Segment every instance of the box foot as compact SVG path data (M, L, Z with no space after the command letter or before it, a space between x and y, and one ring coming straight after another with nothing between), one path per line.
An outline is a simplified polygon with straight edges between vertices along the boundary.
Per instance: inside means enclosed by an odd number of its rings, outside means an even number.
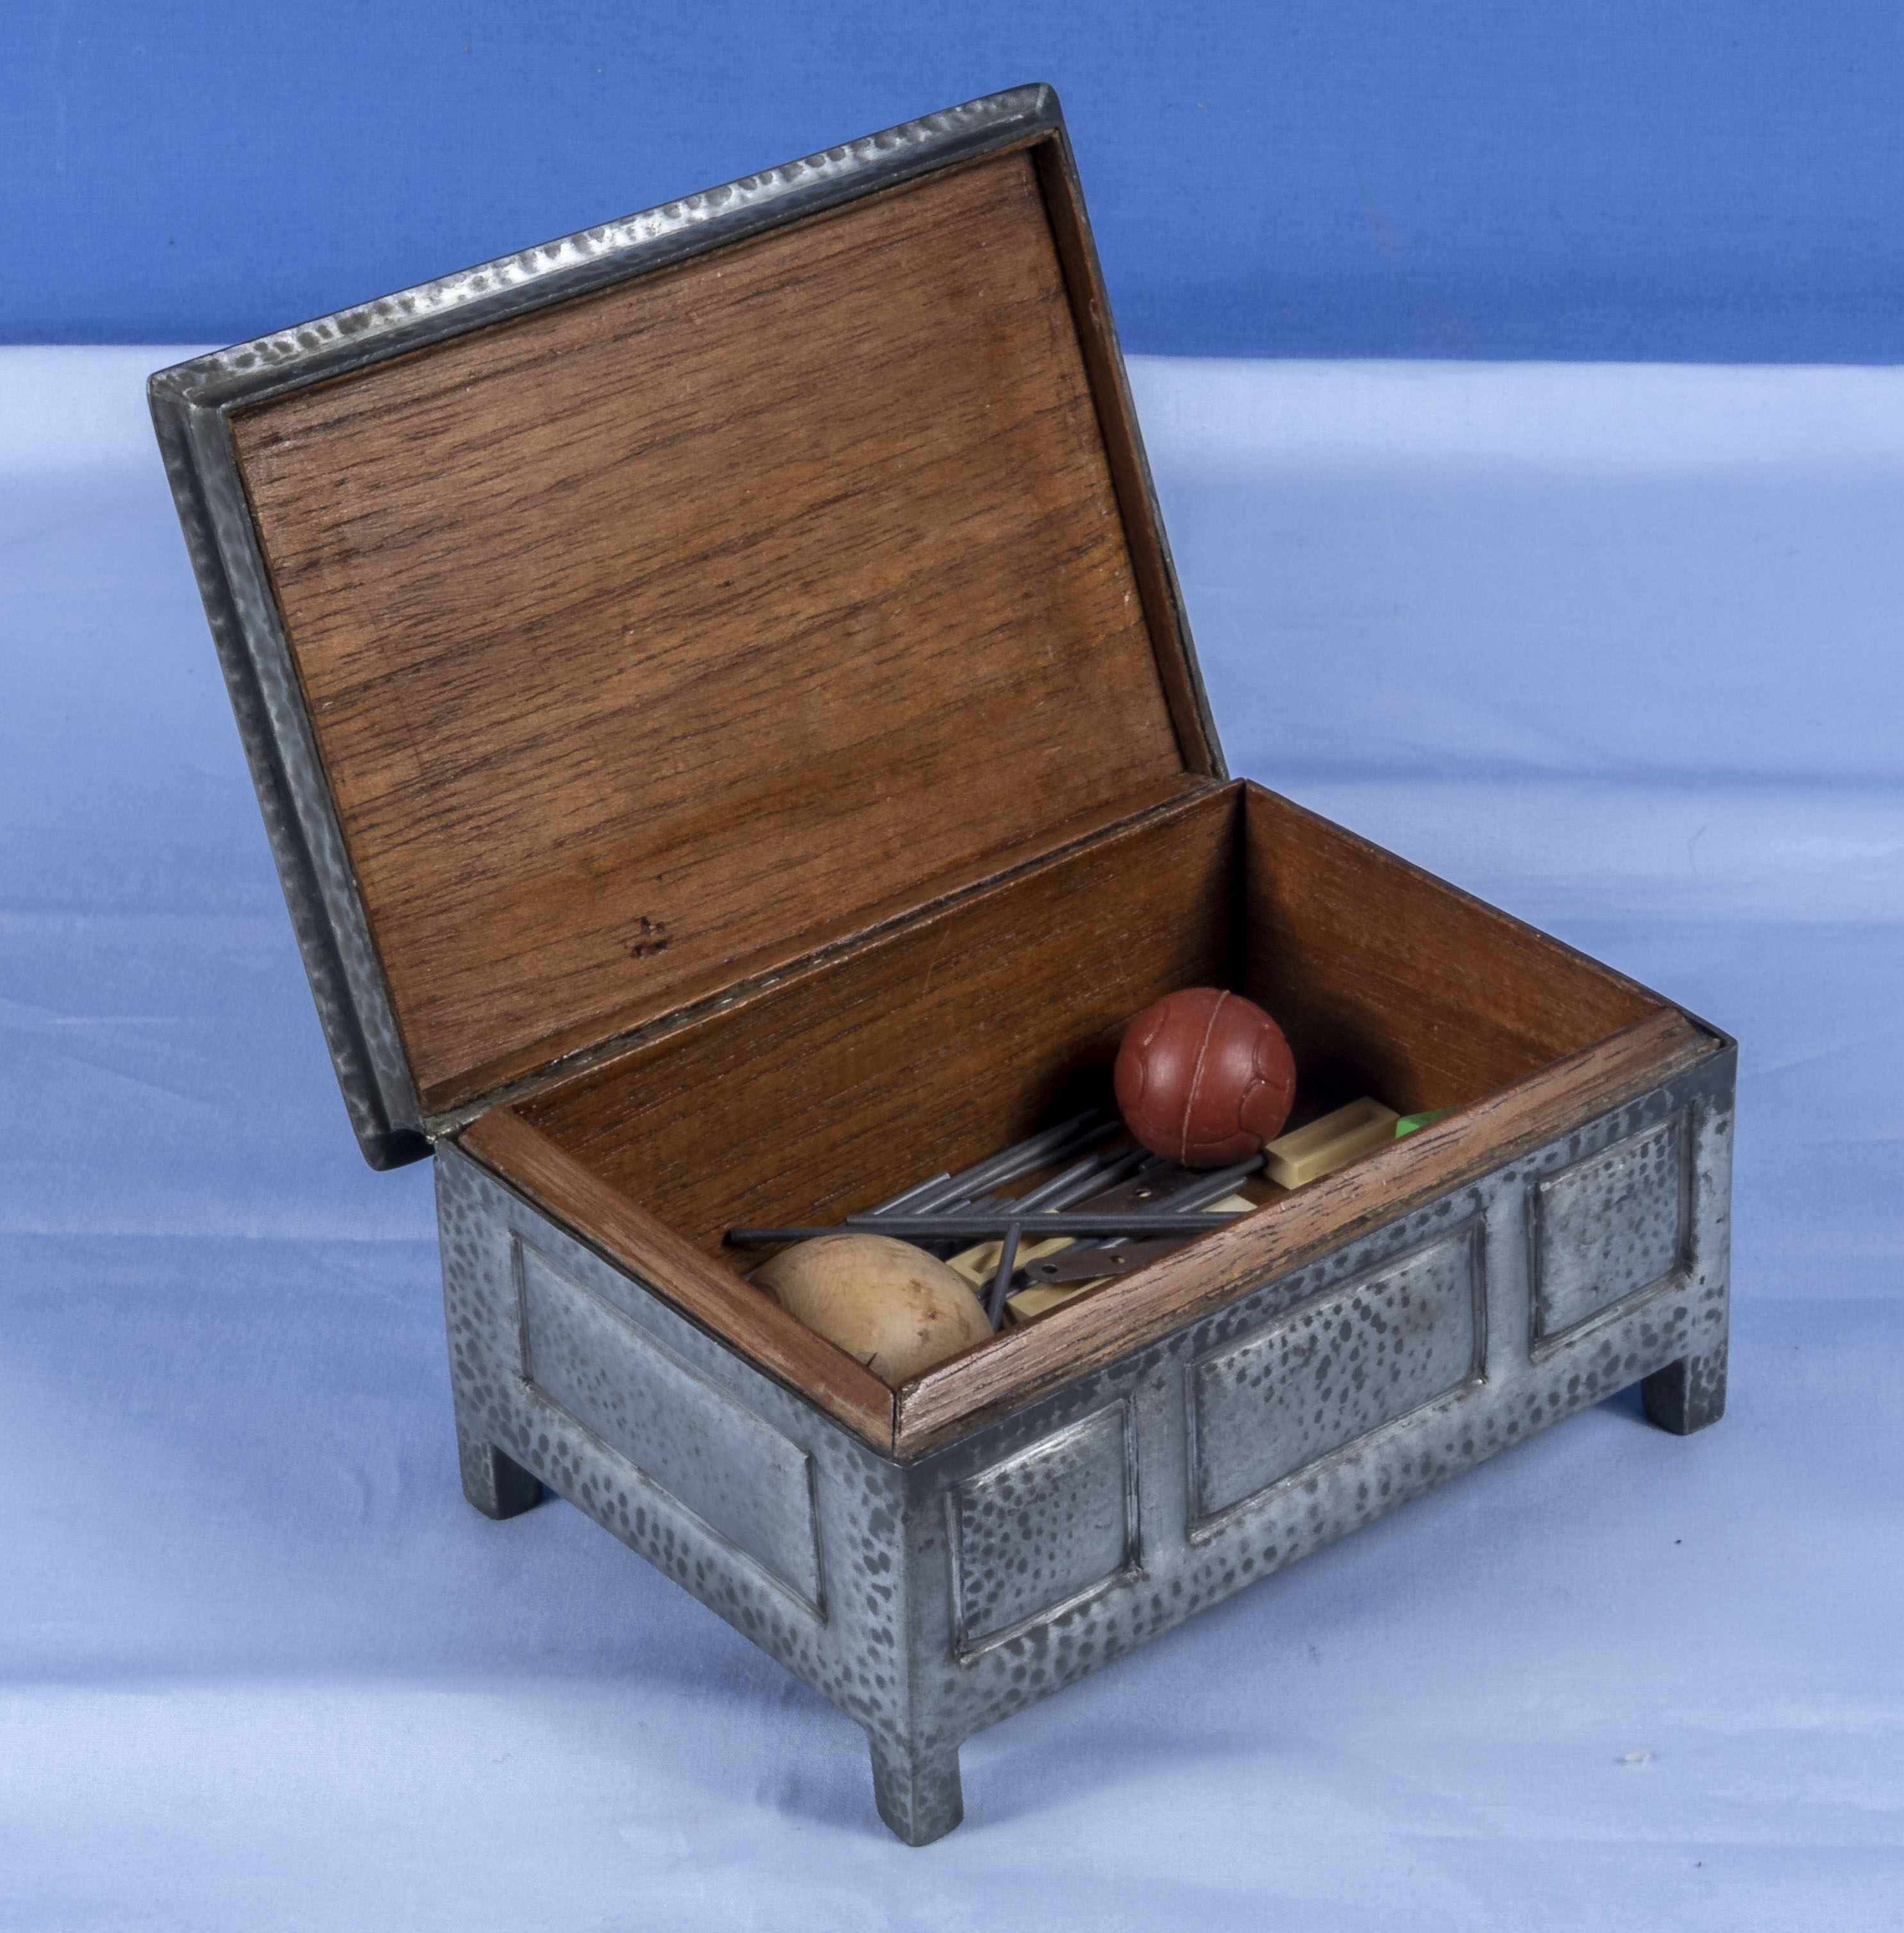
M540 1502L543 1489L538 1479L492 1445L458 1432L458 1445L464 1493L470 1503L485 1516L500 1520L524 1513Z
M1728 1346L1723 1339L1702 1354L1683 1357L1641 1380L1641 1401L1646 1417L1657 1426L1676 1434L1689 1434L1718 1420L1725 1413Z
M953 1830L963 1820L963 1796L957 1747L924 1751L887 1743L875 1737L870 1742L875 1802L881 1818L902 1841L914 1847L929 1844Z

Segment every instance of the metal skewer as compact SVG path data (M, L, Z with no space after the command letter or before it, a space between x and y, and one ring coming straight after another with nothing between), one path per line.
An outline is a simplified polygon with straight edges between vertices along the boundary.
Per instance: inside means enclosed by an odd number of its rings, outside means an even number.
M941 1181L936 1188L926 1189L908 1204L908 1212L916 1214L942 1207L1016 1179L1119 1132L1119 1123L1095 1108L1014 1145Z
M1094 1107L995 1153L956 1174L944 1170L856 1214L851 1225L864 1228L866 1218L878 1217L879 1231L896 1234L884 1219L896 1213L983 1211L1002 1204L1000 1197L985 1191L1070 1155L1117 1132L1117 1123L1102 1110ZM962 1231L943 1238L911 1237L937 1252L960 1245ZM1074 1176L1086 1170L1082 1162L1066 1174ZM1049 1183L1037 1192L1042 1199L1053 1185ZM1093 1160L1088 1165L1094 1176L1099 1164ZM737 1231L732 1241L751 1231Z
M939 1184L953 1179L950 1171L941 1171L923 1181L914 1184L863 1213L869 1214L883 1214L892 1212L915 1201L915 1198L926 1197L937 1189Z
M1014 1222L1026 1219L1019 1204L1010 1201L991 1209L942 1214L858 1215L835 1225L777 1228L735 1228L728 1231L725 1240L734 1246L753 1246L806 1240L844 1231L884 1232L908 1240L978 1240L1002 1235ZM1038 1235L1158 1234L1178 1232L1190 1222L1199 1232L1227 1225L1241 1218L1244 1211L1206 1211L1191 1215L1163 1209L1141 1213L1039 1212L1035 1220Z
M1002 1324L1005 1297L1017 1264L1017 1256L1020 1240L1021 1223L1015 1219L1011 1222L1004 1237L998 1267L987 1302L987 1313L993 1329L996 1331Z
M837 1232L875 1231L916 1241L975 1240L1005 1234L1038 1197L1077 1186L1085 1177L1075 1169L1021 1200L971 1200L953 1209L935 1212L911 1202L902 1210L863 1211L830 1226L729 1229L725 1240L734 1246L755 1246L806 1240ZM1246 1211L1200 1211L1206 1202L1220 1198L1263 1164L1261 1155L1233 1167L1198 1177L1146 1210L1091 1210L1089 1207L1034 1209L1039 1235L1161 1236L1182 1231L1191 1215L1196 1234L1227 1225ZM1027 1142L979 1165L982 1170L1013 1159L1042 1166L1053 1157L1050 1146L1035 1157ZM1047 1140L1077 1125L1068 1123L1034 1140ZM977 1171L969 1170L953 1182L969 1185ZM1114 1124L1106 1123L1102 1132L1114 1132Z
M1239 1184L1263 1167L1267 1156L1261 1152L1248 1160L1224 1169L1208 1173L1172 1192L1162 1199L1169 1207L1182 1214L1193 1212L1233 1191Z
M839 1231L874 1231L939 1246L1002 1236L999 1263L986 1303L993 1330L1000 1324L1027 1217L1036 1216L1038 1236L1096 1237L1101 1240L1134 1236L1176 1237L1184 1242L1239 1219L1242 1211L1206 1211L1204 1204L1221 1198L1263 1165L1263 1156L1212 1174L1198 1175L1140 1210L1122 1204L1150 1192L1133 1186L1153 1171L1173 1165L1140 1148L1087 1153L1036 1189L1016 1199L985 1192L1119 1133L1119 1123L1094 1108L1021 1141L955 1174L942 1171L832 1226L729 1229L725 1239L733 1246L761 1246L804 1240ZM1074 1207L1094 1195L1120 1204L1114 1208ZM1082 1261L1085 1251L1066 1259ZM1151 1243L1152 1255L1167 1252Z
M1065 1208L1101 1190L1146 1159L1143 1150L1137 1149L1090 1155L1018 1200L1017 1205L1026 1210Z
M1097 1276L1130 1272L1188 1243L1204 1231L1200 1226L1187 1229L1175 1237L1108 1246L1074 1247L1029 1264L1027 1272L1034 1285L1047 1285L1071 1280L1088 1280ZM1263 1167L1266 1156L1262 1154L1227 1169L1199 1176L1159 1198L1157 1204L1161 1212L1182 1217L1230 1193L1243 1180Z

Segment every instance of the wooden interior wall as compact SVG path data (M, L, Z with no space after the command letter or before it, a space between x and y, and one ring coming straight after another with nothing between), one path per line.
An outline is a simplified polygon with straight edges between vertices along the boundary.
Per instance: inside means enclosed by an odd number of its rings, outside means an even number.
M1227 980L1233 968L1236 791L1226 789L991 891L888 939L518 1104L520 1114L606 1180L713 1255L727 1226L827 1223L940 1168L957 1169L1070 1108L1110 1101L1108 1072L1125 1025L1141 1008L1177 986Z
M1308 1097L1325 1108L1368 1093L1404 1113L1471 1103L1664 1007L1658 997L1558 942L1280 797L1253 785L1245 788L1243 834L1245 992L1277 1017L1291 1042Z

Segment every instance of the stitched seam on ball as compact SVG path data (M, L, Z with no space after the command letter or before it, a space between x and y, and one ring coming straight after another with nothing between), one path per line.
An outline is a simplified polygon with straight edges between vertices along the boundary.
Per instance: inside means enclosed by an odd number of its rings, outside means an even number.
M1212 1008L1200 1048L1180 1129L1179 1165L1188 1166L1188 1126L1197 1103L1209 1045L1222 1005L1229 995L1223 991Z

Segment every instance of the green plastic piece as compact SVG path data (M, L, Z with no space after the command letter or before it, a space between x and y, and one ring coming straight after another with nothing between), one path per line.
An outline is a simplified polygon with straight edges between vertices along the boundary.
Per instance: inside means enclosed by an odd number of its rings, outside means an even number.
M1395 1138L1401 1138L1447 1116L1455 1111L1452 1107L1413 1114L1397 1120L1394 1131Z

